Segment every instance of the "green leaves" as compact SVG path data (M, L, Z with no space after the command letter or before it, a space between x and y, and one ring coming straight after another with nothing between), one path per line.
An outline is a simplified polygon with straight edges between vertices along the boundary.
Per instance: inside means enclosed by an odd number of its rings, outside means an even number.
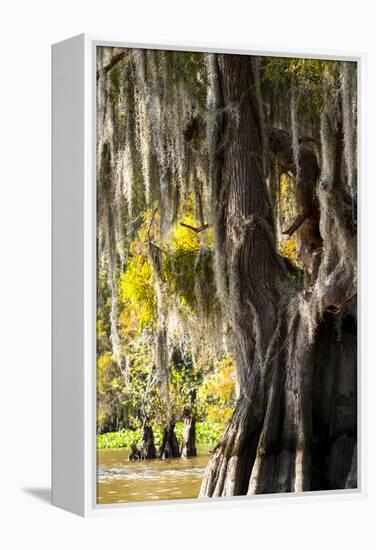
M130 448L131 444L135 444L139 447L141 441L142 435L141 429L136 430L124 429L117 432L111 432L97 436L97 449ZM198 444L215 445L222 436L224 432L225 426L223 423L215 422L209 423L201 422L197 422L196 427L196 441ZM162 444L162 431L160 427L154 425L153 432L155 445L158 447ZM181 442L182 444L184 425L181 421L175 425L175 432L180 446Z
M292 88L296 90L298 114L301 120L309 121L316 120L321 111L323 103L323 96L322 89L324 81L338 81L338 62L325 60L297 58L285 58L271 57L263 59L263 66L261 82L262 95L266 100L267 107L271 105L274 111L279 109L283 111L288 111L288 102L286 110L286 102L290 101ZM282 102L280 98L284 98Z

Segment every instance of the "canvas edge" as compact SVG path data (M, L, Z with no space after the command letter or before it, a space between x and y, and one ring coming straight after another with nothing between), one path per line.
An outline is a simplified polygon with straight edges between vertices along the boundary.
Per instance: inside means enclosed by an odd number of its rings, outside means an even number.
M51 309L52 323L52 364L51 391L52 395L51 452L51 462L52 504L77 514L84 515L85 479L84 450L85 430L84 426L85 404L83 398L85 379L83 369L84 351L84 271L83 267L84 247L84 191L83 187L85 132L83 113L85 108L84 63L84 34L52 46L52 108L51 119L52 149L51 175L52 183L51 203L52 213L52 305Z

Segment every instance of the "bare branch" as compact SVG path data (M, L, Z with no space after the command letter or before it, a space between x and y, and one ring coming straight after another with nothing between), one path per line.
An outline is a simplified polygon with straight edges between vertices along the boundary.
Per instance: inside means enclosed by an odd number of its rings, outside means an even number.
M180 222L180 225L197 233L199 233L206 229L210 228L210 226L209 224L205 224L197 228L187 224Z
M96 76L97 80L101 77L99 76L105 75L118 63L124 59L128 52L127 50L122 50L122 51L115 55L108 64L104 66L97 70Z
M307 217L307 214L301 214L297 216L290 228L283 232L284 235L288 235L291 237L295 232L300 227Z
M149 226L147 236L148 234L148 240L149 244L151 244L151 240L150 235L151 229L154 222L155 216L158 210L158 205L154 210L152 214L151 220Z

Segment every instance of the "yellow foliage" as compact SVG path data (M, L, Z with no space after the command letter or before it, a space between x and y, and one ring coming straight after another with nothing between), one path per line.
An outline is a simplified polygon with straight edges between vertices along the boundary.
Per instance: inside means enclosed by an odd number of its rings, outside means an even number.
M122 321L130 321L133 313L141 328L152 323L155 315L156 303L156 299L154 290L152 268L147 257L140 255L135 255L128 263L125 271L121 278L120 287L121 297L124 303L124 310L122 314ZM129 309L127 312L127 305Z
M207 377L207 391L212 394L218 397L219 400L223 403L228 402L234 394L235 388L235 367L234 360L230 357L226 357L220 361L217 369Z
M208 422L219 422L225 424L229 421L233 413L234 408L230 407L223 407L216 405L208 405L206 411L207 411L206 420Z
M104 392L107 384L107 376L111 367L112 363L111 353L104 353L97 358L97 393L101 393Z
M295 185L293 179L286 174L281 174L280 184L279 205L282 215L282 219L285 224L289 225L293 218L296 217L296 196Z
M285 174L282 174L280 182L279 204L282 228L285 230L290 227L297 214L296 208L295 185L292 178ZM294 236L288 238L282 237L282 240L278 244L278 250L281 255L296 263L297 259L297 244Z
M297 260L297 247L296 240L292 237L287 239L284 243L280 243L279 246L279 253L294 262L298 261Z
M194 216L192 210L188 209L183 212L181 217L178 222L175 223L171 229L169 237L169 241L170 245L173 250L183 250L187 251L192 250L198 250L201 243L200 239L204 240L206 249L213 246L213 231L209 228L199 233L180 224L183 223L197 229L201 225Z
M212 371L206 374L204 381L198 391L198 399L203 405L205 417L208 422L225 422L229 420L233 412L233 408L235 403L235 364L234 360L231 356L227 356L219 361L214 362Z

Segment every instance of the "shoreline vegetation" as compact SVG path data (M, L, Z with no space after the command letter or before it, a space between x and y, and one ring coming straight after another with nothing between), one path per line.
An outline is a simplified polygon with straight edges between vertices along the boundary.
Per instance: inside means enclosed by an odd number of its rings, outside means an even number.
M97 435L97 450L106 449L131 448L132 445L140 446L142 439L142 429L122 429L115 432L109 432ZM217 422L207 423L209 422L197 422L196 427L196 444L210 445L214 446L224 433L225 428L225 424ZM161 446L163 434L160 427L154 426L153 431L155 445L159 448ZM181 446L183 439L184 422L177 422L175 428L175 433L178 442Z

